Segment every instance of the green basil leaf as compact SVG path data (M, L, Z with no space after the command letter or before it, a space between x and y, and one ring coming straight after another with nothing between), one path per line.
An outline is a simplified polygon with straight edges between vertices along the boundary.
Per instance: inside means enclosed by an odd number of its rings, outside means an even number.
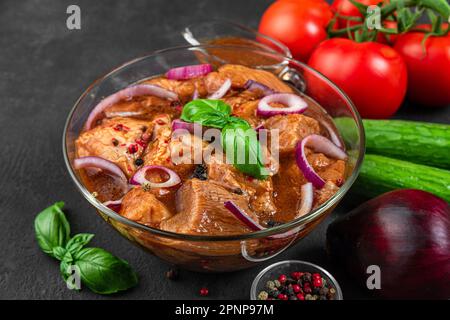
M59 247L54 247L52 251L54 257L59 260L62 261L67 251L65 248L58 246Z
M205 126L213 127L221 129L226 125L230 116L231 112L231 107L227 104L220 100L201 99L197 99L190 102L186 104L183 108L181 117L182 121L199 123Z
M70 235L70 226L62 210L64 203L62 202L58 202L53 205L45 209L36 216L34 223L34 227L37 240L40 247L45 253L53 257L55 257L53 249L57 247L64 247L69 239Z
M136 273L132 269L127 262L114 256L110 253L100 248L83 248L74 257L75 264L79 269L82 282L95 293L104 294L109 294L128 289L136 285L138 280Z
M232 163L239 171L252 176L258 179L265 179L268 175L268 171L264 164L260 144L257 138L257 135L248 122L242 119L232 117L231 121L222 129L222 147L225 151L228 163Z
M81 234L77 234L69 240L66 246L66 249L73 255L74 255L86 245L89 243L94 236L94 234L84 233L79 233Z

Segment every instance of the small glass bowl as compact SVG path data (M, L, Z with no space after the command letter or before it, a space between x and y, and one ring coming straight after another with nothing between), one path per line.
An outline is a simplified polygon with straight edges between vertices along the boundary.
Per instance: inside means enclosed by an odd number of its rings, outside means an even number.
M288 275L295 271L315 273L320 273L323 278L336 290L336 294L334 300L343 300L343 295L340 287L338 283L334 277L327 271L321 267L312 263L304 261L296 260L285 260L270 265L262 270L255 278L252 284L250 292L250 300L257 300L258 292L265 290L265 284L270 280L277 279L279 275L284 274Z

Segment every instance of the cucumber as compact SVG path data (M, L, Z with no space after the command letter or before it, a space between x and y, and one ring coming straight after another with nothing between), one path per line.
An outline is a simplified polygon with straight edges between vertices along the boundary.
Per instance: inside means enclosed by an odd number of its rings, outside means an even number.
M397 120L363 120L366 137L366 152L372 154L377 154L408 161L446 169L450 169L450 125L409 121Z
M450 171L442 169L409 162L377 155L366 154L360 172L359 176L352 190L370 197L378 195L394 189L417 189L430 192L440 197L450 203Z

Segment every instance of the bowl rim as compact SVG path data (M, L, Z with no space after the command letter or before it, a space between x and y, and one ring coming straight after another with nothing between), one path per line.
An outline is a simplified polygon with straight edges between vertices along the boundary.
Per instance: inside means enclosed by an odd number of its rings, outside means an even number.
M365 154L365 134L361 117L354 104L347 95L335 84L321 73L301 62L278 53L265 51L260 49L253 49L247 46L215 45L200 45L196 46L188 45L177 46L155 51L128 61L113 69L93 82L79 97L71 109L68 115L64 126L62 138L62 148L65 165L69 173L79 192L99 211L105 214L110 218L131 227L139 229L162 237L174 239L203 242L204 241L235 241L256 239L282 233L288 231L317 219L341 200L355 181L359 173ZM185 234L162 230L141 224L124 217L107 207L97 200L85 187L77 177L69 160L66 140L68 129L74 114L81 100L97 85L115 73L132 64L163 54L181 50L196 51L203 49L223 49L228 50L233 49L256 53L264 54L279 58L286 63L294 63L311 72L323 80L333 89L340 94L350 108L353 117L356 122L359 133L359 155L355 163L352 173L333 196L320 206L309 213L298 218L274 227L243 234L218 236Z
M336 279L332 276L330 272L318 265L310 262L299 260L284 260L271 264L260 271L254 279L251 286L250 293L250 300L257 300L256 290L258 285L262 278L266 273L279 266L285 264L299 264L306 265L312 267L316 269L326 276L331 281L333 286L336 290L336 300L343 300L343 294L340 286Z

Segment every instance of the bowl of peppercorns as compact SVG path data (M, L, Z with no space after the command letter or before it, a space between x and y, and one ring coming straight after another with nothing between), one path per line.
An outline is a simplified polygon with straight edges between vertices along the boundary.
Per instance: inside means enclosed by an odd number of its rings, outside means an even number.
M308 262L296 260L288 260L275 263L265 268L257 275L252 284L250 296L251 300L343 300L342 292L338 283L330 273L321 267Z

